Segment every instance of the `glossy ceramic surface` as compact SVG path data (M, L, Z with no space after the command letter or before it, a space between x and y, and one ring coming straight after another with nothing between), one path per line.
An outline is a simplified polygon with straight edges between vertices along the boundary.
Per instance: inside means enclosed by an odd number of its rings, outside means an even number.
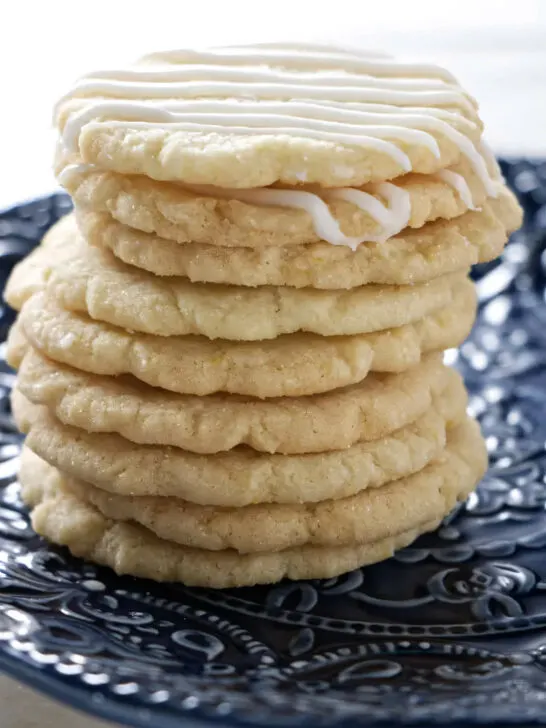
M86 564L60 549L50 547L32 533L14 481L20 440L10 419L8 397L14 374L2 363L0 371L0 667L73 705L130 725L163 728L193 724L273 726L361 726L441 723L474 724L546 722L546 234L546 162L519 160L503 163L504 172L526 207L526 224L506 249L502 260L475 271L481 300L479 320L469 341L451 358L464 374L472 393L471 408L480 419L487 439L492 467L476 493L444 522L441 528L385 562L335 579L218 592L117 577L109 570ZM15 261L35 244L50 224L70 208L67 199L59 194L0 213L0 274L3 282ZM3 339L13 314L5 308L0 311L0 335Z

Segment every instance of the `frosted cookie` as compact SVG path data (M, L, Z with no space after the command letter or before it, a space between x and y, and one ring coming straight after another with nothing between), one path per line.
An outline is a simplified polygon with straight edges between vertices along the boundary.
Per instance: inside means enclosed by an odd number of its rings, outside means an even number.
M407 228L419 228L431 220L456 218L469 210L479 209L487 199L485 187L467 162L433 175L406 175L393 182L366 186L360 189L321 189L308 185L298 189L262 188L250 190L225 190L213 187L191 186L155 181L143 176L125 176L80 165L67 169L61 178L64 186L71 193L77 210L109 214L113 219L129 227L180 243L198 243L222 247L242 247L257 248L300 245L324 241L330 244L353 248L364 242L383 242ZM502 193L502 183L498 181L498 193ZM494 171L495 179L500 180L499 172Z
M22 393L35 404L46 405L63 423L92 432L115 432L134 442L177 446L193 452L213 453L245 444L263 452L303 453L345 448L359 441L377 439L413 421L430 407L434 396L442 391L453 380L461 380L456 372L443 366L440 355L429 355L417 366L400 374L371 374L361 383L323 394L300 397L259 400L237 395L216 394L203 397L176 394L147 386L130 377L117 378L88 374L47 359L35 350L30 350L25 356L19 370L17 384Z
M119 223L106 213L78 211L78 223L88 243L111 251L122 261L161 276L182 276L196 282L226 283L245 286L282 285L331 289L351 288L369 283L396 284L418 283L495 258L501 253L509 233L521 225L521 210L513 194L504 189L499 199L486 202L479 211L469 212L451 221L437 221L417 230L409 229L381 243L363 243L354 252L345 246L335 246L325 243L281 247L275 246L256 248L230 248L194 243L181 244L135 230Z
M477 424L469 419L449 433L446 447L439 460L411 476L360 493L351 497L300 505L260 504L236 508L195 505L175 498L113 495L82 481L65 478L66 488L80 499L90 503L110 520L138 522L164 540L195 548L217 551L232 549L240 553L276 551L306 545L337 547L376 542L443 517L475 487L487 468L487 452Z
M397 61L391 57L330 47L314 48L303 44L297 46L222 48L201 51L185 50L155 54L127 68L94 72L79 80L57 104L56 116L63 152L57 168L59 173L69 164L81 162L123 174L142 175L155 179L230 188L264 187L277 183L290 185L317 184L326 187L357 187L369 182L385 181L411 171L430 174L466 159L490 194L494 187L479 146L482 126L473 100L447 71L435 66Z
M439 457L445 446L447 430L464 420L467 398L459 380L455 379L441 393L434 396L432 406L413 422L379 439L355 444L346 449L316 454L290 455L260 453L248 447L240 446L228 452L211 455L200 455L172 447L138 445L118 435L94 433L64 425L43 406L32 404L16 389L12 395L12 405L17 427L27 435L26 444L46 461L75 478L86 481L114 494L144 496L170 496L203 505L242 507L255 503L309 503L334 498L344 498L418 472Z
M30 268L33 281L41 264L46 290L63 308L88 314L92 318L130 330L163 336L198 334L211 339L250 340L272 339L284 334L302 331L328 336L368 333L411 323L453 302L455 293L466 272L455 273L415 286L364 286L346 291L327 291L278 287L245 288L210 284L196 284L180 278L159 278L121 263L110 253L88 246L80 239L65 234L69 223L63 221L58 231L65 241L64 258L57 262L49 245L57 230L53 228L47 243L18 265L6 288L5 299L16 309L36 287L27 285L25 271ZM70 259L66 251L69 246L73 252Z
M205 395L220 391L257 397L299 396L324 392L356 383L364 379L369 371L399 372L416 365L425 353L458 346L470 332L476 313L476 292L470 280L463 280L454 295L453 305L434 313L415 323L375 333L343 337L323 337L312 334L292 334L261 342L212 341L199 336L161 337L130 332L63 309L42 293L36 294L25 303L12 336L17 336L20 326L31 344L51 359L91 373L113 376L129 374L150 385L179 393ZM20 347L16 345L16 352L9 359L17 367Z

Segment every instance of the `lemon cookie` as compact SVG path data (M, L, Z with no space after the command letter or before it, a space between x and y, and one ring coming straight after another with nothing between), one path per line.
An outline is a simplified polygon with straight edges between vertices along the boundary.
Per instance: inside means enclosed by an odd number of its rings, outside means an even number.
M301 44L298 48L279 45L273 49L257 46L199 51L185 50L156 54L125 69L94 72L79 80L57 104L56 116L63 152L58 171L69 164L82 162L124 174L138 174L160 180L238 188L264 187L278 182L290 185L313 182L326 187L357 187L368 182L384 181L411 171L429 174L466 159L489 191L494 186L479 148L482 125L474 101L447 71L436 66L402 62L390 57L336 48L319 51Z
M377 439L413 421L430 407L434 396L455 380L460 382L462 397L463 387L459 374L443 365L439 355L427 355L419 365L399 374L371 374L361 383L323 394L300 397L259 400L238 395L217 394L204 397L171 393L145 385L130 377L113 378L85 373L50 360L32 349L26 353L18 373L18 388L33 403L47 405L63 423L93 432L115 432L134 442L177 446L194 452L213 453L246 444L260 451L290 453L319 452L347 447L359 441Z
M21 263L8 283L5 298L16 309L36 288L37 269L42 265L46 289L64 308L89 314L92 318L131 330L163 336L198 334L212 339L249 340L273 339L283 334L305 331L322 335L349 335L381 330L410 323L453 302L454 292L466 273L455 273L415 286L364 286L346 291L327 291L281 287L261 287L256 289L210 284L196 284L180 278L159 278L121 263L111 253L87 246L81 239L68 237L64 243L73 252L57 262L46 244ZM26 285L26 269L31 271L33 286ZM66 225L64 220L59 233L64 236Z
M163 539L185 546L214 551L232 549L240 553L276 551L306 545L338 547L377 541L443 517L476 486L487 468L487 453L477 425L469 419L449 433L446 447L440 459L414 474L378 488L367 489L351 497L300 505L272 504L259 504L233 508L197 505L174 498L114 495L84 482L65 477L66 487L80 499L89 502L107 518L117 521L131 521L139 523Z
M512 193L504 190L497 200L488 200L479 211L469 212L451 221L437 221L417 230L409 229L381 243L363 243L354 252L344 246L335 246L325 243L254 248L228 248L195 243L179 245L175 242L135 230L117 222L108 214L79 210L78 223L86 239L91 245L110 250L122 261L161 276L182 276L196 282L225 283L244 286L281 285L330 289L351 288L370 283L393 284L419 283L497 257L506 243L508 234L521 225L521 210Z
M136 524L116 522L106 518L88 502L79 499L66 489L63 475L26 449L23 454L20 476L23 499L33 507L32 524L36 532L54 543L68 547L72 554L112 568L119 574L125 574L162 581L179 581L191 586L222 588L278 582L284 578L295 579L328 578L356 568L388 558L397 550L411 543L421 533L432 530L439 524L438 520L420 524L419 529L413 529L375 543L342 547L324 547L306 546L278 552L242 555L233 550L215 552L180 546L161 539L145 528Z
M166 182L160 182L141 176L127 176L79 165L64 173L60 179L72 196L77 210L109 214L114 220L127 226L181 243L199 243L222 247L261 248L275 246L287 247L324 241L333 244L355 247L356 241L383 242L407 228L419 228L429 221L456 218L469 210L478 209L487 201L485 188L467 162L434 175L405 175L394 182L343 191L301 186L297 191L275 188L247 190L225 190L207 186L188 187Z
M64 425L43 406L32 404L16 389L11 396L16 424L27 435L26 444L45 460L75 478L87 481L113 494L145 496L170 496L200 504L238 507L258 503L304 503L351 496L367 488L373 488L419 471L439 456L445 446L447 429L458 425L465 416L466 395L458 380L453 380L444 391L434 397L432 406L413 422L379 439L355 444L345 449L305 455L287 455L260 453L248 447L240 446L225 453L202 455L171 447L138 445L118 435L95 433Z
M69 242L74 236L74 222L72 216L65 216L49 229L39 245L14 267L8 279L3 294L5 299L11 307L18 311L22 308L25 301L36 292L43 290L53 267L65 258L73 258L73 249Z
M312 334L292 334L261 342L232 342L195 336L163 337L128 332L124 330L63 309L42 293L35 294L24 305L12 335L16 337L21 326L31 344L51 359L91 373L114 376L129 374L150 385L180 393L204 395L220 391L259 397L299 396L324 392L363 380L369 371L402 371L418 363L424 353L457 346L466 338L473 324L476 308L476 296L473 284L465 279L455 293L453 305L434 313L415 323L379 332L348 337L322 337ZM19 346L10 361L17 367Z

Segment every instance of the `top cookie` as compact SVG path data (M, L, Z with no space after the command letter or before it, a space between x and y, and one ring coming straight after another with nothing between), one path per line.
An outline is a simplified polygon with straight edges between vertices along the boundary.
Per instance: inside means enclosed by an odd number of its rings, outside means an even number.
M389 56L355 50L313 45L270 44L253 46L174 51L151 55L125 69L94 72L80 79L57 105L56 118L63 146L58 171L70 164L82 162L124 174L140 174L155 179L230 188L251 188L280 184L287 185L316 184L326 187L353 187L394 178L411 171L428 174L467 159L491 196L495 191L479 146L482 127L475 102L447 71L433 65L401 62Z

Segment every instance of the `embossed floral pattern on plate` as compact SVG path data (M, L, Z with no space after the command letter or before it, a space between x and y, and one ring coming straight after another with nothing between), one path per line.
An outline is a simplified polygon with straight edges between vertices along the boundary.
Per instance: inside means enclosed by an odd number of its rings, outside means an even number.
M0 667L81 708L131 725L173 728L183 721L196 724L279 726L371 726L383 720L389 725L439 723L464 724L546 722L546 231L546 162L519 160L503 163L504 172L526 207L526 225L513 238L501 261L482 266L475 272L481 300L479 320L469 341L449 358L463 372L471 391L471 409L479 418L487 437L491 466L477 493L450 515L436 532L425 536L387 562L334 579L219 592L117 577L110 571L75 560L64 550L50 547L33 534L14 479L21 439L11 422L8 398L14 375L3 362L0 371ZM0 213L0 275L4 283L12 266L70 206L65 196L57 195ZM5 338L13 314L3 307L0 318L0 337Z

